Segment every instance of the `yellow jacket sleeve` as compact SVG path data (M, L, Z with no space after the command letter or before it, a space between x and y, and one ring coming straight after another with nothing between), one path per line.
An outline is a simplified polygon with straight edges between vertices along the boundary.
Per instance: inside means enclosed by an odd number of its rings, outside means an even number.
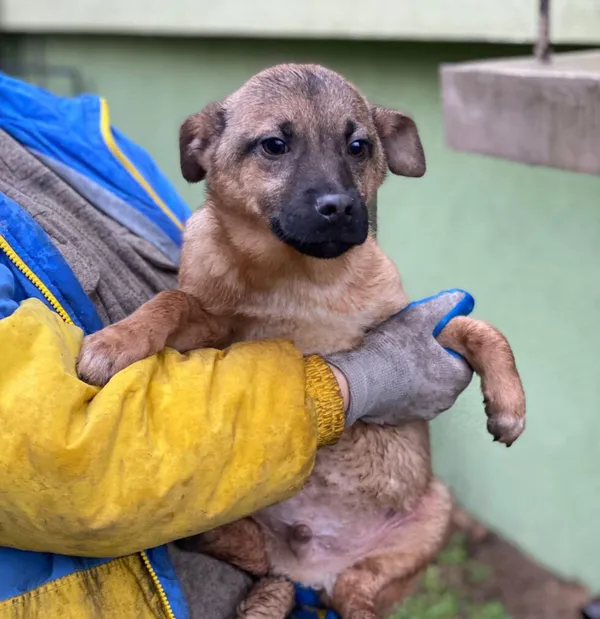
M299 488L311 470L317 446L336 440L343 427L343 407L337 385L325 363L316 357L305 360L294 346L285 342L244 343L224 351L202 350L183 355L171 350L133 365L113 378L102 390L79 381L74 368L83 335L77 327L69 326L37 300L28 300L10 317L0 321L0 544L21 549L101 557L127 554L206 530L243 516L289 496Z

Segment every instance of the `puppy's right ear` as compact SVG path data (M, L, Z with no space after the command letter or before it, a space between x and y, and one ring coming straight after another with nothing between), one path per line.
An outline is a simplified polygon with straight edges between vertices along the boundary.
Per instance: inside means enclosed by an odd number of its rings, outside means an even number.
M222 102L214 102L209 104L199 113L191 115L185 120L180 129L179 139L180 151L180 163L183 177L190 183L196 183L201 181L206 177L210 161L210 154L225 126L225 117Z

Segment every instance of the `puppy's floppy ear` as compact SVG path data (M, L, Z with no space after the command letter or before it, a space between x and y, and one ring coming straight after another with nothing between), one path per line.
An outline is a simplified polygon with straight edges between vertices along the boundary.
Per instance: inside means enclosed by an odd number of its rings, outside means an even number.
M191 115L185 120L180 129L179 139L180 153L180 163L183 177L190 183L202 182L207 173L210 160L210 154L225 126L225 117L222 102L214 102L209 104L199 113Z
M424 175L426 169L425 156L416 125L411 118L396 111L375 105L371 109L376 128L384 149L390 171L394 174L411 177L419 177Z

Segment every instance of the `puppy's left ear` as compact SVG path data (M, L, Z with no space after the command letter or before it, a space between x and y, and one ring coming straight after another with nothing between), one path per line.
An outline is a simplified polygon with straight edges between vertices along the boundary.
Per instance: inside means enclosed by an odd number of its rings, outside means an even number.
M384 149L390 171L395 174L410 177L422 177L426 170L425 156L416 125L411 118L396 111L376 105L371 108L376 128Z

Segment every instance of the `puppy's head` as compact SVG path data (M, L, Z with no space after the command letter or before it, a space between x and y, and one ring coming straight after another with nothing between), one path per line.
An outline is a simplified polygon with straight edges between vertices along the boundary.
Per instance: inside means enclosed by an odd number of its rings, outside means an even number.
M190 183L207 179L209 193L218 207L262 221L282 241L304 254L321 258L334 258L366 240L368 232L367 204L374 198L388 167L393 173L405 176L422 176L425 171L425 159L415 124L410 118L396 111L369 104L357 89L336 73L320 66L287 64L274 67L254 76L236 92L221 102L213 103L184 122L179 133L182 174Z

